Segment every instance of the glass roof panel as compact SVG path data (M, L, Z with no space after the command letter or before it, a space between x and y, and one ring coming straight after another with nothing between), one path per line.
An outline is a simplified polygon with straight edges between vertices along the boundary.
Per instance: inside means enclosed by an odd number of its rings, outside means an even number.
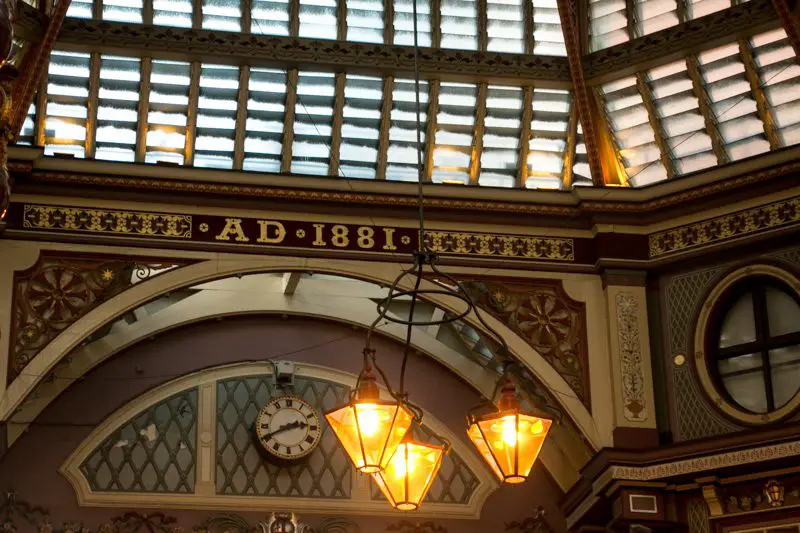
M99 159L133 162L135 157L141 70L140 58L105 56L101 56L99 76L99 100L97 108L97 119L95 157Z
M417 124L415 84L413 80L403 79L394 79L392 93L392 107L390 115L389 136L389 144L387 154L387 162L386 179L401 181L417 181L419 172L417 145ZM429 95L429 85L427 81L420 81L420 137L424 147L427 124L427 114Z
M329 166L335 94L335 81L334 74L328 73L300 72L298 76L297 89L297 102L295 108L294 135L292 150L291 172L300 174L327 175Z
M441 82L440 86L439 111L436 120L437 128L434 143L432 180L438 183L468 184L469 179L469 169L471 162L472 147L475 119L475 111L477 100L477 86L472 84Z
M233 164L240 69L229 66L202 64L199 83L199 94L195 142L195 156L194 165L200 167L231 169Z
M345 83L344 96L343 121L341 135L340 161L338 175L342 177L374 179L376 175L383 91L383 80L378 77L347 75Z
M518 156L521 128L521 114L523 103L523 90L517 87L499 86L490 85L487 90L486 115L484 123L483 148L481 154L479 184L484 185L503 187L514 187L518 170Z
M251 17L251 32L254 34L262 34L284 36L289 36L289 0L251 0L252 4Z
M88 115L87 103L89 95L90 55L83 53L52 51L48 72L47 101L45 128L45 154L50 155L57 153L71 154L79 158L85 157L86 124Z
M265 172L281 172L281 155L283 147L283 134L287 85L285 71L270 69L250 68L248 105L244 146L243 169Z

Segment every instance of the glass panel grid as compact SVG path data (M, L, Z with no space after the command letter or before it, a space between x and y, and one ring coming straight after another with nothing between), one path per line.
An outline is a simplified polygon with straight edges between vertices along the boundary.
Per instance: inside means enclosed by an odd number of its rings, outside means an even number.
M531 0L533 4L534 55L543 55L566 56L567 54L557 6L557 0Z
M345 80L343 118L341 137L339 176L350 178L358 178L375 179L376 170L383 90L383 79L376 77L347 75Z
M65 16L69 17L89 19L93 18L93 0L72 0Z
M279 172L281 165L282 141L287 83L285 71L270 69L250 68L249 91L244 148L244 169L265 172Z
M383 0L350 0L346 2L346 19L347 31L346 40L351 41L378 43L384 43L383 27L384 25L383 19L384 15L383 4Z
M776 127L781 145L788 146L800 143L800 67L784 29L778 29L755 36L751 40L751 44L760 82L765 94L770 112Z
M590 47L592 51L604 49L619 44L627 42L630 38L627 28L628 15L626 11L626 0L589 0L589 17Z
M764 125L758 114L756 101L747 78L737 42L698 54L698 61L705 86L719 129L729 155L732 160L740 159L769 151L770 146L765 134Z
M152 164L161 161L183 164L184 156L190 77L190 63L184 62L153 60L151 74L145 161Z
M328 175L335 94L335 81L334 74L328 73L300 72L298 76L297 91L297 101L295 109L294 134L292 153L291 172L303 174Z
M32 102L28 109L19 135L15 144L22 145L32 145L34 142L36 115L36 109L37 95L34 95Z
M573 186L593 186L592 178L588 159L588 155L581 124L579 120L577 126L577 130L575 154L573 165L573 175L572 180Z
M410 46L414 45L413 10L413 0L393 0L394 16L393 24L394 28L394 44ZM430 47L432 43L431 36L430 0L417 0L417 24L418 42L419 46Z
M441 47L468 50L477 50L477 5L476 0L441 0Z
M141 59L132 57L101 56L99 76L99 99L97 109L97 122L95 156L98 159L133 162L135 158L136 141L138 120L138 108L140 93Z
M230 169L233 165L239 81L239 68L228 66L202 64L200 75L200 85L197 116L194 165L200 167Z
M337 39L337 18L336 9L337 5L336 0L299 0L300 5L299 12L299 36L304 37L318 39Z
M525 184L526 188L560 189L562 185L563 165L564 152L566 148L571 106L571 95L567 90L537 89L533 93L532 105L533 109L529 144L527 180Z
M51 55L48 74L46 120L45 125L45 154L50 155L57 153L71 154L79 158L85 157L86 126L88 113L87 106L89 92L90 54L54 50Z
M487 29L488 41L487 50L491 51L515 53L525 53L523 2L530 0L487 0Z
M636 29L637 37L650 34L678 24L677 5L677 0L639 0L634 3L634 19L636 22Z
M386 179L402 181L418 181L417 127L415 85L414 80L394 79L392 94L392 109L390 115L389 144L387 155L387 162ZM420 137L424 147L427 124L427 114L429 90L428 81L420 80L420 118L421 122Z
M212 30L231 31L236 32L241 31L241 7L240 0L202 0L202 28Z
M481 168L478 183L482 185L505 187L513 187L516 181L516 175L518 170L519 146L521 127L521 120L523 101L523 91L520 87L496 86L489 85L487 92L486 114L484 122L483 148L481 155Z
M192 28L192 23L193 4L191 0L153 0L153 25Z
M104 0L102 3L102 20L136 23L143 23L143 0Z
M256 34L261 34L285 36L289 36L289 25L290 9L288 0L251 0L252 4L251 21L251 33Z
M456 183L467 184L469 180L469 170L471 159L471 150L473 139L477 93L477 85L471 84L440 82L439 109L436 121L437 127L433 157L432 181L439 183Z

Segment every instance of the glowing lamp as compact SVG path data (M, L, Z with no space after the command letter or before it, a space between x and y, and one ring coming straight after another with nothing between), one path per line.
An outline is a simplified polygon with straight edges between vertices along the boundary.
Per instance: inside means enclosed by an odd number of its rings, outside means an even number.
M468 436L501 482L514 484L525 482L540 452L552 423L551 419L538 416L520 409L519 401L514 384L507 380L501 389L502 395L496 412L477 416L471 414L468 419Z
M371 475L392 506L398 510L407 511L417 510L428 492L441 465L444 452L444 446L416 442L405 439L398 447L385 469Z
M784 502L784 496L785 488L777 480L771 479L765 485L763 491L771 507L780 507Z
M403 405L395 401L387 401L379 399L379 391L374 377L369 368L365 368L355 398L348 404L325 413L326 419L356 468L363 473L374 473L383 470L387 465L403 439L410 426L413 419L412 413Z

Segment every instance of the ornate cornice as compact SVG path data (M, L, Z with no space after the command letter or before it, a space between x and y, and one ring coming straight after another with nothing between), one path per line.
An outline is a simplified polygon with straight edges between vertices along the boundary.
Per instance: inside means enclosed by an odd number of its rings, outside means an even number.
M584 58L584 69L586 78L595 83L629 75L648 66L669 61L671 57L677 58L693 50L709 49L737 36L752 34L771 27L779 27L780 23L771 0L755 0L696 19L691 20L673 27L606 49L592 53Z
M414 71L414 53L411 47L294 38L139 25L78 19L69 19L64 22L59 38L60 42L86 47L134 50L141 49L156 56L160 54L174 58L178 56L194 60L211 60L218 62L223 58L230 58L237 62L284 68L306 68L391 73L395 75L411 75ZM452 79L511 80L524 86L542 80L568 84L570 79L567 58L559 57L477 52L422 48L419 57L419 68L423 77Z

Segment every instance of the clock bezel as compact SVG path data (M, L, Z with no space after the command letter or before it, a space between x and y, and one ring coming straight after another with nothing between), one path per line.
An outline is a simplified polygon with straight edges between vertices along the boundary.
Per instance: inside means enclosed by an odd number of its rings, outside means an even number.
M282 395L270 398L266 404L258 412L252 428L252 436L256 443L256 447L262 456L271 462L283 465L295 463L302 461L310 456L316 449L320 443L323 431L322 420L319 409L303 398L295 395ZM261 420L269 406L287 400L300 403L308 408L317 422L318 429L314 438L309 447L300 453L287 455L275 450L264 441L261 431ZM290 450L299 446L299 445L288 447ZM288 407L289 409L298 410L292 407ZM312 434L308 430L307 435ZM279 411L287 408L277 409Z

